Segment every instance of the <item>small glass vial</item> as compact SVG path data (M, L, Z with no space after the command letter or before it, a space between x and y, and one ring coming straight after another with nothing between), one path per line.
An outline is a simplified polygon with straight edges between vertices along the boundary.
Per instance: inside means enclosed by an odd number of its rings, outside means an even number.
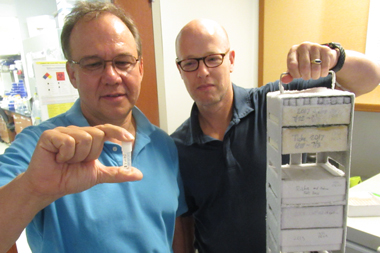
M131 170L132 162L131 158L132 148L132 143L131 141L129 142L122 142L122 146L123 160L123 166L125 170Z

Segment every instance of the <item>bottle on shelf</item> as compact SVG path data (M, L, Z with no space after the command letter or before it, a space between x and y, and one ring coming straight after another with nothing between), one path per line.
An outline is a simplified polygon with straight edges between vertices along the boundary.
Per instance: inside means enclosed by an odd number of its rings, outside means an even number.
M17 93L14 97L14 108L16 113L20 113L21 115L22 111L23 104L21 96L18 94Z
M9 108L10 92L6 92L4 96L2 101L1 106L3 109L9 109Z
M32 108L31 117L33 125L37 125L41 123L41 109L40 102L38 98L38 94L36 92L34 95L34 99L32 104Z

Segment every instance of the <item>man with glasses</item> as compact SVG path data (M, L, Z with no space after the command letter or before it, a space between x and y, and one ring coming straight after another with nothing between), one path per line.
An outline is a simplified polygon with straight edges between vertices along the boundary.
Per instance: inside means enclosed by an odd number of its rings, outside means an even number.
M171 252L176 217L187 210L182 191L182 183L179 175L177 150L173 141L166 133L151 124L135 104L139 96L143 74L143 62L139 34L132 20L124 14L122 10L109 3L82 2L77 4L67 18L61 37L63 52L68 60L66 67L72 85L78 89L80 97L70 110L39 125L24 129L0 158L0 253L8 250L27 226L28 241L33 252L81 252ZM133 142L132 166L129 170L123 168L122 142Z
M186 239L191 253L196 247L200 253L240 252L266 252L266 93L278 90L279 82L270 83L260 88L246 89L237 86L231 82L230 74L234 69L235 51L231 49L226 31L214 21L201 19L191 21L178 34L176 41L177 67L188 91L194 102L190 117L172 135L178 148L181 172L189 211L183 217L183 223L188 225L183 231L188 233ZM335 70L338 83L343 87L359 95L370 91L380 83L380 67L357 52L347 51L334 42L324 46L314 43L302 43L291 48L287 61L289 74L285 76L282 81L287 84L286 89L302 89L318 86L331 87L331 78L328 74L330 69ZM290 82L294 78L302 78Z

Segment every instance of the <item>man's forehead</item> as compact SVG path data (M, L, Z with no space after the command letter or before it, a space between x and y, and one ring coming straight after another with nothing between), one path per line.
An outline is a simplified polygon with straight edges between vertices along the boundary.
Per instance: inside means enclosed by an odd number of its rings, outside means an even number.
M106 13L90 20L81 20L75 25L70 37L71 53L78 53L83 56L85 54L88 56L92 56L102 52L106 52L112 48L118 48L124 52L121 53L126 53L134 55L137 55L137 45L132 33L126 25L119 18L112 14ZM91 22L96 22L100 25L95 25ZM105 45L109 45L109 47L105 47Z
M227 45L220 40L216 39L218 38L214 36L209 38L196 39L192 38L191 41L187 41L181 42L180 43L177 48L177 57L181 59L190 58L197 58L206 56L212 54L216 54L223 53L228 49L228 45ZM185 39L187 38L182 38Z

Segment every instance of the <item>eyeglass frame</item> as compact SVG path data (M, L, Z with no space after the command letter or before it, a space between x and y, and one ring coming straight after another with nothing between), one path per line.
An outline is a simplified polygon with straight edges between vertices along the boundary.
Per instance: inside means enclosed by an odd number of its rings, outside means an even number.
M216 53L208 55L203 57L195 58L190 58L184 59L179 61L178 58L176 62L179 67L185 72L193 72L199 69L199 64L200 60L202 60L206 67L209 68L215 68L221 66L223 64L225 56L229 53L230 49L229 49L224 53ZM222 60L220 64L216 66L210 67L207 64L205 60L208 56L209 57L215 55L220 55L222 56ZM182 62L188 60L196 60L197 62L197 67L193 70L190 71L184 70L182 66L181 67L181 62Z
M118 57L123 56L129 56L136 60L133 64L133 66L127 71L124 73L129 73L136 65L139 60L140 62L140 57L137 58L132 55L128 54L120 54L116 56L111 60L105 60L102 58L98 56L86 56L80 59L79 61L69 60L67 61L73 64L77 64L80 68L89 73L97 71L98 70L89 70L84 68L80 63L83 59L90 58L98 58L102 60L103 62L103 66L102 73L106 67L106 63L109 62L113 63L112 64L112 66L120 75L119 71L123 72L123 71L118 69L115 65L115 64L114 60ZM100 67L99 69L101 69ZM101 73L100 71L99 73Z

